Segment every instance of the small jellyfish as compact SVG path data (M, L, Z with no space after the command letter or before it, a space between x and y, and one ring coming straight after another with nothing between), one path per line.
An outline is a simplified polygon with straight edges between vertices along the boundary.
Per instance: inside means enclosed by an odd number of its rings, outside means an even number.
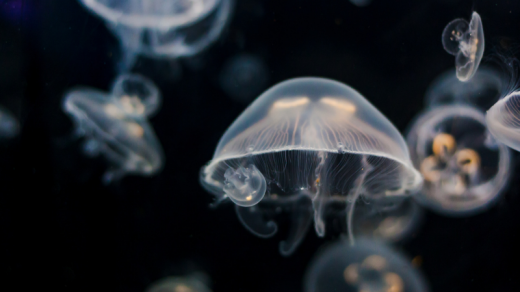
M472 79L466 82L461 82L456 76L454 70L449 70L442 74L433 81L426 92L425 101L428 106L435 106L449 104L466 104L473 105L486 110L498 100L505 85L502 81L500 72L493 69L484 67L479 69L475 74Z
M412 125L407 137L410 153L415 166L422 173L425 182L421 193L415 197L422 204L429 208L446 215L459 216L470 215L484 210L493 204L506 187L510 177L512 159L510 151L505 145L498 143L491 148L489 144L489 133L486 126L484 113L470 106L458 105L436 107L422 114Z
M196 276L178 277L171 276L162 279L154 283L144 291L147 292L212 292L206 285L203 280Z
M350 87L337 81L319 78L296 78L275 85L260 96L241 114L222 136L212 159L201 171L200 183L220 201L228 198L235 203L240 222L251 232L261 237L270 237L278 230L273 218L285 211L290 213L292 224L287 239L281 243L280 250L283 255L290 255L301 241L314 217L315 229L319 236L324 236L327 205L335 202L342 203L347 209L347 227L351 231L352 216L357 199L380 201L387 199L406 196L420 187L422 180L421 174L413 168L405 141L395 127L359 93Z
M233 0L192 0L188 1L180 0L79 0L84 6L105 20L108 26L119 38L124 55L123 64L124 68L128 69L132 67L137 56L141 54L153 58L176 58L196 55L219 38L231 14Z
M155 175L163 166L163 152L160 144L146 118L156 113L160 105L160 93L154 84L145 77L138 75L121 75L115 82L110 93L105 93L89 88L79 88L68 92L65 96L63 104L64 111L70 115L75 122L78 136L86 136L84 151L88 156L95 156L102 153L113 167L105 173L103 180L106 184L118 179L127 174L136 174L146 176Z
M261 92L266 89L268 82L268 69L264 62L258 57L248 54L241 54L233 57L225 63L220 75L219 80L220 85L224 92L232 98L240 102L248 103Z
M2 107L0 107L0 139L8 139L13 138L13 137L18 135L20 130L20 126L18 120L6 109Z
M456 19L450 22L445 28L442 35L442 42L445 50L449 53L456 56L456 75L459 80L464 82L470 80L477 70L484 52L484 35L481 18L477 12L473 12L471 20L469 23L463 19Z
M370 292L425 292L429 290L422 273L414 268L406 257L381 243L364 238L357 241L354 246L344 241L337 241L323 248L315 255L308 268L304 277L304 291L309 292L347 291Z
M350 0L351 3L359 7L363 7L368 6L371 2L373 0Z

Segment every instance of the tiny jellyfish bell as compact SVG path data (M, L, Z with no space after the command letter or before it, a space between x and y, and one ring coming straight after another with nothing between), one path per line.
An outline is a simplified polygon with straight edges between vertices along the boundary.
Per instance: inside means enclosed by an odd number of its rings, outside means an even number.
M76 126L76 133L80 136L85 136L84 152L91 157L102 153L112 166L110 170L105 173L103 180L107 184L128 174L134 174L146 176L155 175L163 166L163 151L160 144L147 120L152 115L159 109L160 101L160 94L155 85L148 79L139 75L120 75L114 83L110 93L106 93L90 88L76 88L66 93L63 103L63 110L71 116Z
M494 69L485 67L481 67L469 81L462 82L456 77L455 70L448 70L437 77L431 84L427 90L425 96L425 103L429 106L434 106L450 104L464 104L473 105L484 110L486 110L494 104L499 99L504 85L499 72Z
M211 288L210 290L203 281L194 276L182 277L177 277L171 276L162 279L150 285L144 292L211 292Z
M17 136L20 131L20 125L18 121L14 116L12 113L11 113L6 109L0 106L0 139L9 139L14 137Z
M283 255L291 254L303 238L313 219L317 234L322 237L325 232L325 217L330 204L342 204L350 215L353 211L354 205L358 197L379 202L391 198L405 197L420 187L422 180L420 173L413 168L405 141L395 127L372 105L359 93L347 85L328 79L310 77L287 80L272 87L261 95L237 118L220 139L212 160L202 168L200 179L202 185L217 198L218 202L228 198L236 204L236 210L240 221L248 230L260 237L271 237L278 229L274 220L280 212L289 212L292 224L287 239L280 244L280 250Z
M488 110L486 114L486 122L489 130L495 139L517 151L520 151L520 91L513 91L503 98L501 99Z
M478 69L481 60L484 52L484 35L481 18L477 12L473 12L471 20L469 23L464 19L456 19L450 22L445 28L442 35L442 42L445 50L449 53L456 56L456 75L459 80L464 82L470 80Z
M304 278L304 292L313 292L346 291L369 292L427 292L429 289L421 272L415 269L407 258L403 255L378 241L373 241L362 237L353 245L345 241L338 241L328 245L318 251L309 265Z
M454 216L466 216L481 212L492 205L500 196L507 186L510 176L512 161L512 156L509 148L500 143L489 145L488 141L490 136L483 111L466 105L438 106L424 113L412 124L407 136L411 156L415 166L419 169L423 176L425 181L421 192L415 197L419 203L442 214Z
M79 0L85 7L103 19L109 28L119 38L124 55L123 64L128 69L132 67L137 55L143 55L154 58L176 58L196 55L219 38L230 16L234 0L192 0L188 1L182 0Z

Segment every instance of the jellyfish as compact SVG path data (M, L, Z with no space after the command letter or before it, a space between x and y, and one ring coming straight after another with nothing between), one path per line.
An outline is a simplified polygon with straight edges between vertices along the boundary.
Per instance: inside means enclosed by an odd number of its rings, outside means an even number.
M76 126L76 135L85 136L84 153L92 157L102 153L113 166L103 175L103 182L108 183L117 180L128 174L134 174L146 176L155 175L163 166L163 152L159 142L147 120L151 116L157 112L160 106L160 93L154 84L145 77L138 75L122 75L117 78L109 94L90 88L77 88L66 93L63 103L63 110L71 116Z
M287 239L280 244L281 255L290 255L301 241L313 219L316 233L322 237L325 232L325 217L328 205L334 202L343 203L347 209L347 227L351 230L353 210L358 198L364 198L358 201L382 201L398 197L406 197L419 188L422 182L421 174L413 168L405 141L395 127L372 105L359 93L347 85L328 79L310 77L293 79L277 84L262 94L237 118L220 139L212 160L201 171L200 181L203 187L216 196L218 202L228 199L235 203L239 219L248 230L260 237L269 237L276 233L277 225L273 218L286 210L290 215L292 223Z
M479 69L471 79L465 82L461 82L456 76L454 70L449 70L442 74L433 81L426 92L425 101L428 106L434 106L450 104L469 104L486 110L496 102L500 96L503 88L507 84L503 84L500 73L493 69L484 67Z
M240 54L233 57L225 63L223 68L220 74L219 81L221 87L226 94L235 100L241 102L248 103L266 88L269 79L268 68L262 59L254 55L248 54Z
M6 109L2 107L0 107L0 139L9 139L14 137L18 135L20 130L20 126L18 120Z
M445 28L442 35L442 42L445 50L449 53L456 56L455 65L456 63L456 76L460 81L465 82L471 79L477 70L484 52L484 36L481 18L477 12L473 12L471 20L469 23L463 19L456 19L450 22Z
M513 91L501 99L488 110L486 114L486 122L489 129L495 139L517 151L520 151L520 91Z
M345 241L337 241L321 249L314 257L306 271L304 278L304 291L311 292L345 291L374 292L425 292L429 290L423 275L411 265L410 261L403 255L380 242L362 238L357 241L354 246Z
M219 38L231 14L233 0L195 0L191 1L173 0L79 0L85 7L105 20L108 27L119 38L124 56L123 61L123 68L128 69L132 67L137 56L141 54L153 58L165 58L170 59L193 56L199 53Z
M371 0L350 0L351 3L359 7L363 7L368 6L371 2Z
M426 207L442 214L454 216L466 216L481 212L492 205L499 197L506 187L510 177L512 162L512 158L509 148L499 142L492 146L488 142L490 135L487 128L484 113L477 109L467 105L438 106L424 113L412 124L407 137L408 144L413 162L416 168L420 170L424 178L423 190L415 198Z
M147 292L211 292L211 291L203 280L196 276L178 277L171 276L162 279L154 283L144 291Z

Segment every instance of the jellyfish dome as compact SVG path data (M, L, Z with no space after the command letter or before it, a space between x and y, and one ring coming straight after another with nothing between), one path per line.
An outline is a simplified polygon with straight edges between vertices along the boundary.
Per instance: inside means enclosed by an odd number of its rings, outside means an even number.
M415 197L419 203L440 213L453 216L465 216L480 212L491 206L499 197L506 187L510 177L512 161L510 150L505 145L496 142L490 143L491 136L487 129L485 117L483 112L473 107L461 105L437 107L422 114L413 124L407 136L411 156L415 166L420 170L425 180L422 191Z
M443 73L432 82L427 91L425 97L425 101L427 105L432 106L451 104L464 104L473 105L482 109L486 110L494 104L500 96L503 88L503 83L500 77L500 73L493 69L484 67L479 69L469 81L461 82L456 76L455 70L449 70Z
M79 88L69 91L64 98L63 107L64 111L72 117L76 125L76 131L78 135L87 137L84 149L87 155L94 156L102 153L112 165L111 169L105 173L103 180L107 183L118 179L127 174L137 174L147 176L155 174L163 167L163 152L160 144L146 118L152 115L158 110L160 102L159 91L151 81L141 75L122 75L115 82L109 94L91 88Z
M403 255L379 242L366 239L357 240L356 245L351 245L343 240L330 244L318 252L307 269L304 279L304 291L309 292L350 291L355 292L425 292L429 290L423 275L411 265L409 260Z
M161 58L172 58L196 55L216 40L222 32L231 14L233 0L192 0L188 1L180 0L79 0L84 6L105 20L108 26L118 37L123 47L125 57L123 61L129 69L135 60L137 54L142 54L150 57Z
M420 187L422 176L413 168L405 141L395 127L372 105L359 93L347 85L332 80L319 78L296 78L275 85L260 96L244 111L226 131L219 142L212 160L201 171L201 184L219 200L228 198L236 204L240 220L254 234L264 237L272 236L278 230L273 220L268 220L263 206L273 206L277 211L286 207L292 214L294 225L287 240L281 243L281 254L290 254L301 240L314 215L315 230L321 237L325 232L324 216L329 202L350 203L349 219L357 198L362 197L367 200L383 200L388 198L403 197Z
M520 151L520 92L514 91L501 99L486 112L486 122L489 130L496 139L515 150Z
M481 61L484 51L484 35L482 23L480 16L477 12L473 12L471 20L469 23L464 19L456 19L450 22L445 28L442 35L442 42L445 50L449 53L456 56L455 65L456 63L456 75L459 80L464 82L470 80L477 70Z

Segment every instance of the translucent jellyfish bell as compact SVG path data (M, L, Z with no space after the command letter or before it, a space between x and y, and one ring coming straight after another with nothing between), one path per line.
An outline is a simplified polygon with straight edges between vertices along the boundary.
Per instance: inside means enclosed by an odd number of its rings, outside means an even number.
M504 85L500 77L500 73L493 69L484 67L479 69L471 79L463 83L456 77L455 70L449 70L442 74L433 81L426 92L425 101L428 106L434 106L450 104L466 104L473 105L486 110L496 102L500 96Z
M149 287L147 288L145 292L211 292L211 291L202 280L195 276L183 277L175 277L171 276L160 280L154 283Z
M293 227L286 241L281 243L281 252L286 255L291 253L302 239L314 215L315 229L321 237L325 231L324 215L327 203L334 202L351 203L349 207L349 226L354 205L358 197L373 200L380 200L407 195L411 191L419 188L422 182L422 176L413 168L405 142L395 127L359 93L347 85L331 80L319 78L297 78L277 84L257 98L236 120L227 130L220 140L212 160L201 171L201 184L220 200L228 198L235 202L240 221L257 236L268 237L274 234L277 228L270 215L276 215L277 210L288 210L292 215Z
M105 173L103 180L107 183L120 178L127 174L137 174L147 176L155 174L163 167L163 151L146 117L156 112L159 107L160 101L159 91L151 81L141 75L123 75L118 78L114 84L112 92L107 94L94 89L86 88L80 88L67 92L63 104L64 111L72 117L76 125L78 134L86 137L84 149L87 155L94 156L102 153L111 163L113 168Z
M422 114L413 124L407 137L411 156L415 166L420 170L424 177L425 182L421 193L415 197L423 205L443 214L460 216L473 214L482 211L493 204L506 187L510 177L512 159L510 151L505 145L498 143L491 146L488 142L490 134L487 129L483 112L468 106L454 105L437 107Z
M20 130L20 126L18 120L6 109L2 107L0 107L0 139L8 139L12 138L18 134Z
M304 292L311 292L347 291L371 292L425 292L429 290L425 280L421 273L412 266L406 257L389 247L377 242L366 239L360 239L353 246L344 241L338 241L323 248L316 254L310 264L304 277Z
M442 42L445 50L449 53L456 56L456 76L461 81L467 81L471 79L477 70L484 52L484 36L481 18L477 12L473 12L471 20L469 23L463 19L456 19L450 22L445 28L442 35Z
M520 91L514 91L501 99L486 112L486 122L489 130L496 139L502 143L520 152Z
M108 27L119 37L125 56L124 63L128 69L133 65L136 55L141 54L151 57L160 58L173 58L196 55L216 40L222 32L231 13L233 0L96 0L79 0L84 6L105 20Z

